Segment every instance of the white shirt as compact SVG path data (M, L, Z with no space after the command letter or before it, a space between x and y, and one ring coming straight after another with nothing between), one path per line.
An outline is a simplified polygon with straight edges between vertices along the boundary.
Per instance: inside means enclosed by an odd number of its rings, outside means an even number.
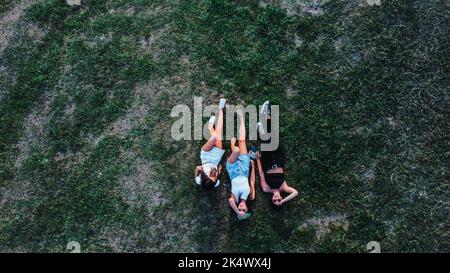
M248 177L242 176L238 176L231 181L231 191L233 195L234 195L236 199L236 203L239 203L240 199L247 200L248 196L250 193L250 189L249 184Z
M216 167L213 163L206 163L202 165L203 172L209 177L210 177L211 171L213 168L217 169L217 165Z
M212 163L206 163L202 165L203 172L209 177L210 177L211 170L214 168L217 169L217 166ZM201 185L201 175L197 175L199 176L195 177L195 181L197 185ZM216 187L215 188L219 186L220 182L220 181L218 178L214 187Z

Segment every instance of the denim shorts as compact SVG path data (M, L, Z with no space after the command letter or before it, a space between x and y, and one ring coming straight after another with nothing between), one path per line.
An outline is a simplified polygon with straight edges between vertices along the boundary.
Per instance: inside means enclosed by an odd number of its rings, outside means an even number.
M225 150L215 147L214 147L209 151L207 151L201 150L200 155L202 165L207 163L211 163L215 165L217 167L221 160L225 152Z
M226 168L228 173L231 180L239 176L243 176L247 177L249 176L250 168L250 156L247 154L240 154L237 159L234 163L230 163L227 159Z

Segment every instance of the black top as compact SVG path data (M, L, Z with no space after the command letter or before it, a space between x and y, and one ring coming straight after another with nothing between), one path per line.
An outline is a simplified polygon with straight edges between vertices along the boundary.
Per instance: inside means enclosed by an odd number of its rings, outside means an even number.
M271 189L278 189L281 187L285 180L284 175L284 173L267 173L266 171L265 175L266 181L268 185Z
M261 160L267 184L272 189L279 189L283 184L285 179L284 177L284 173L267 173L267 171L277 168L283 168L284 172L284 155L280 146L276 150L272 151L261 151ZM261 143L268 143L272 140L261 140L258 130L258 135ZM270 120L267 124L267 132L271 131L271 123Z
M270 170L277 168L284 168L284 157L282 151L278 149L274 151L265 151L261 153L261 159L264 172L267 184L269 185L271 189L279 189L284 182L285 178L284 177L284 173L266 173Z

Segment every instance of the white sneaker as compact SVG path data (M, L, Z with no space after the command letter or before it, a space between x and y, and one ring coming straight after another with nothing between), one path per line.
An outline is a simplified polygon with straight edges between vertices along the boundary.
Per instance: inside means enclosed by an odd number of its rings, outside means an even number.
M210 125L214 125L216 120L216 116L214 115L210 117L209 122Z
M264 115L266 115L270 114L269 107L270 102L269 101L265 101L262 106L261 109L260 113Z
M257 129L260 134L261 135L265 134L264 126L263 126L262 122L258 122L257 125Z
M219 104L219 109L223 109L225 107L226 99L225 98L221 98Z

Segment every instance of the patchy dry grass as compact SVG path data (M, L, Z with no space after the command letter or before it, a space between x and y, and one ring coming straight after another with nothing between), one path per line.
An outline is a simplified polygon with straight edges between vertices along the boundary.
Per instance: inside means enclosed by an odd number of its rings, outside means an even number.
M347 232L349 225L349 223L345 216L328 216L321 218L314 218L306 220L305 224L302 225L298 228L302 230L304 229L308 229L309 227L313 227L315 231L317 239L320 240L324 236L331 233L335 229L342 229Z
M10 39L16 31L19 20L23 16L26 9L37 1L31 0L23 0L15 4L13 8L9 11L5 11L1 16L0 21L0 54L2 53L8 44ZM26 30L33 30L31 27Z
M362 1L235 1L84 1L82 6L69 6L58 0L1 2L0 13L0 252L62 252L69 241L79 241L85 252L365 252L368 241L379 241L384 252L444 252L450 247L448 143L449 106L448 83L449 8L447 1L390 1L371 8ZM201 141L174 141L170 135L172 107L179 104L193 105L193 96L202 96L205 104L215 103L223 95L232 103L258 104L268 99L281 107L281 142L287 156L287 182L299 190L300 196L281 210L273 210L269 197L258 188L257 199L251 203L252 218L240 223L226 204L231 185L225 174L220 189L207 193L195 187L192 176L194 166L198 163Z

